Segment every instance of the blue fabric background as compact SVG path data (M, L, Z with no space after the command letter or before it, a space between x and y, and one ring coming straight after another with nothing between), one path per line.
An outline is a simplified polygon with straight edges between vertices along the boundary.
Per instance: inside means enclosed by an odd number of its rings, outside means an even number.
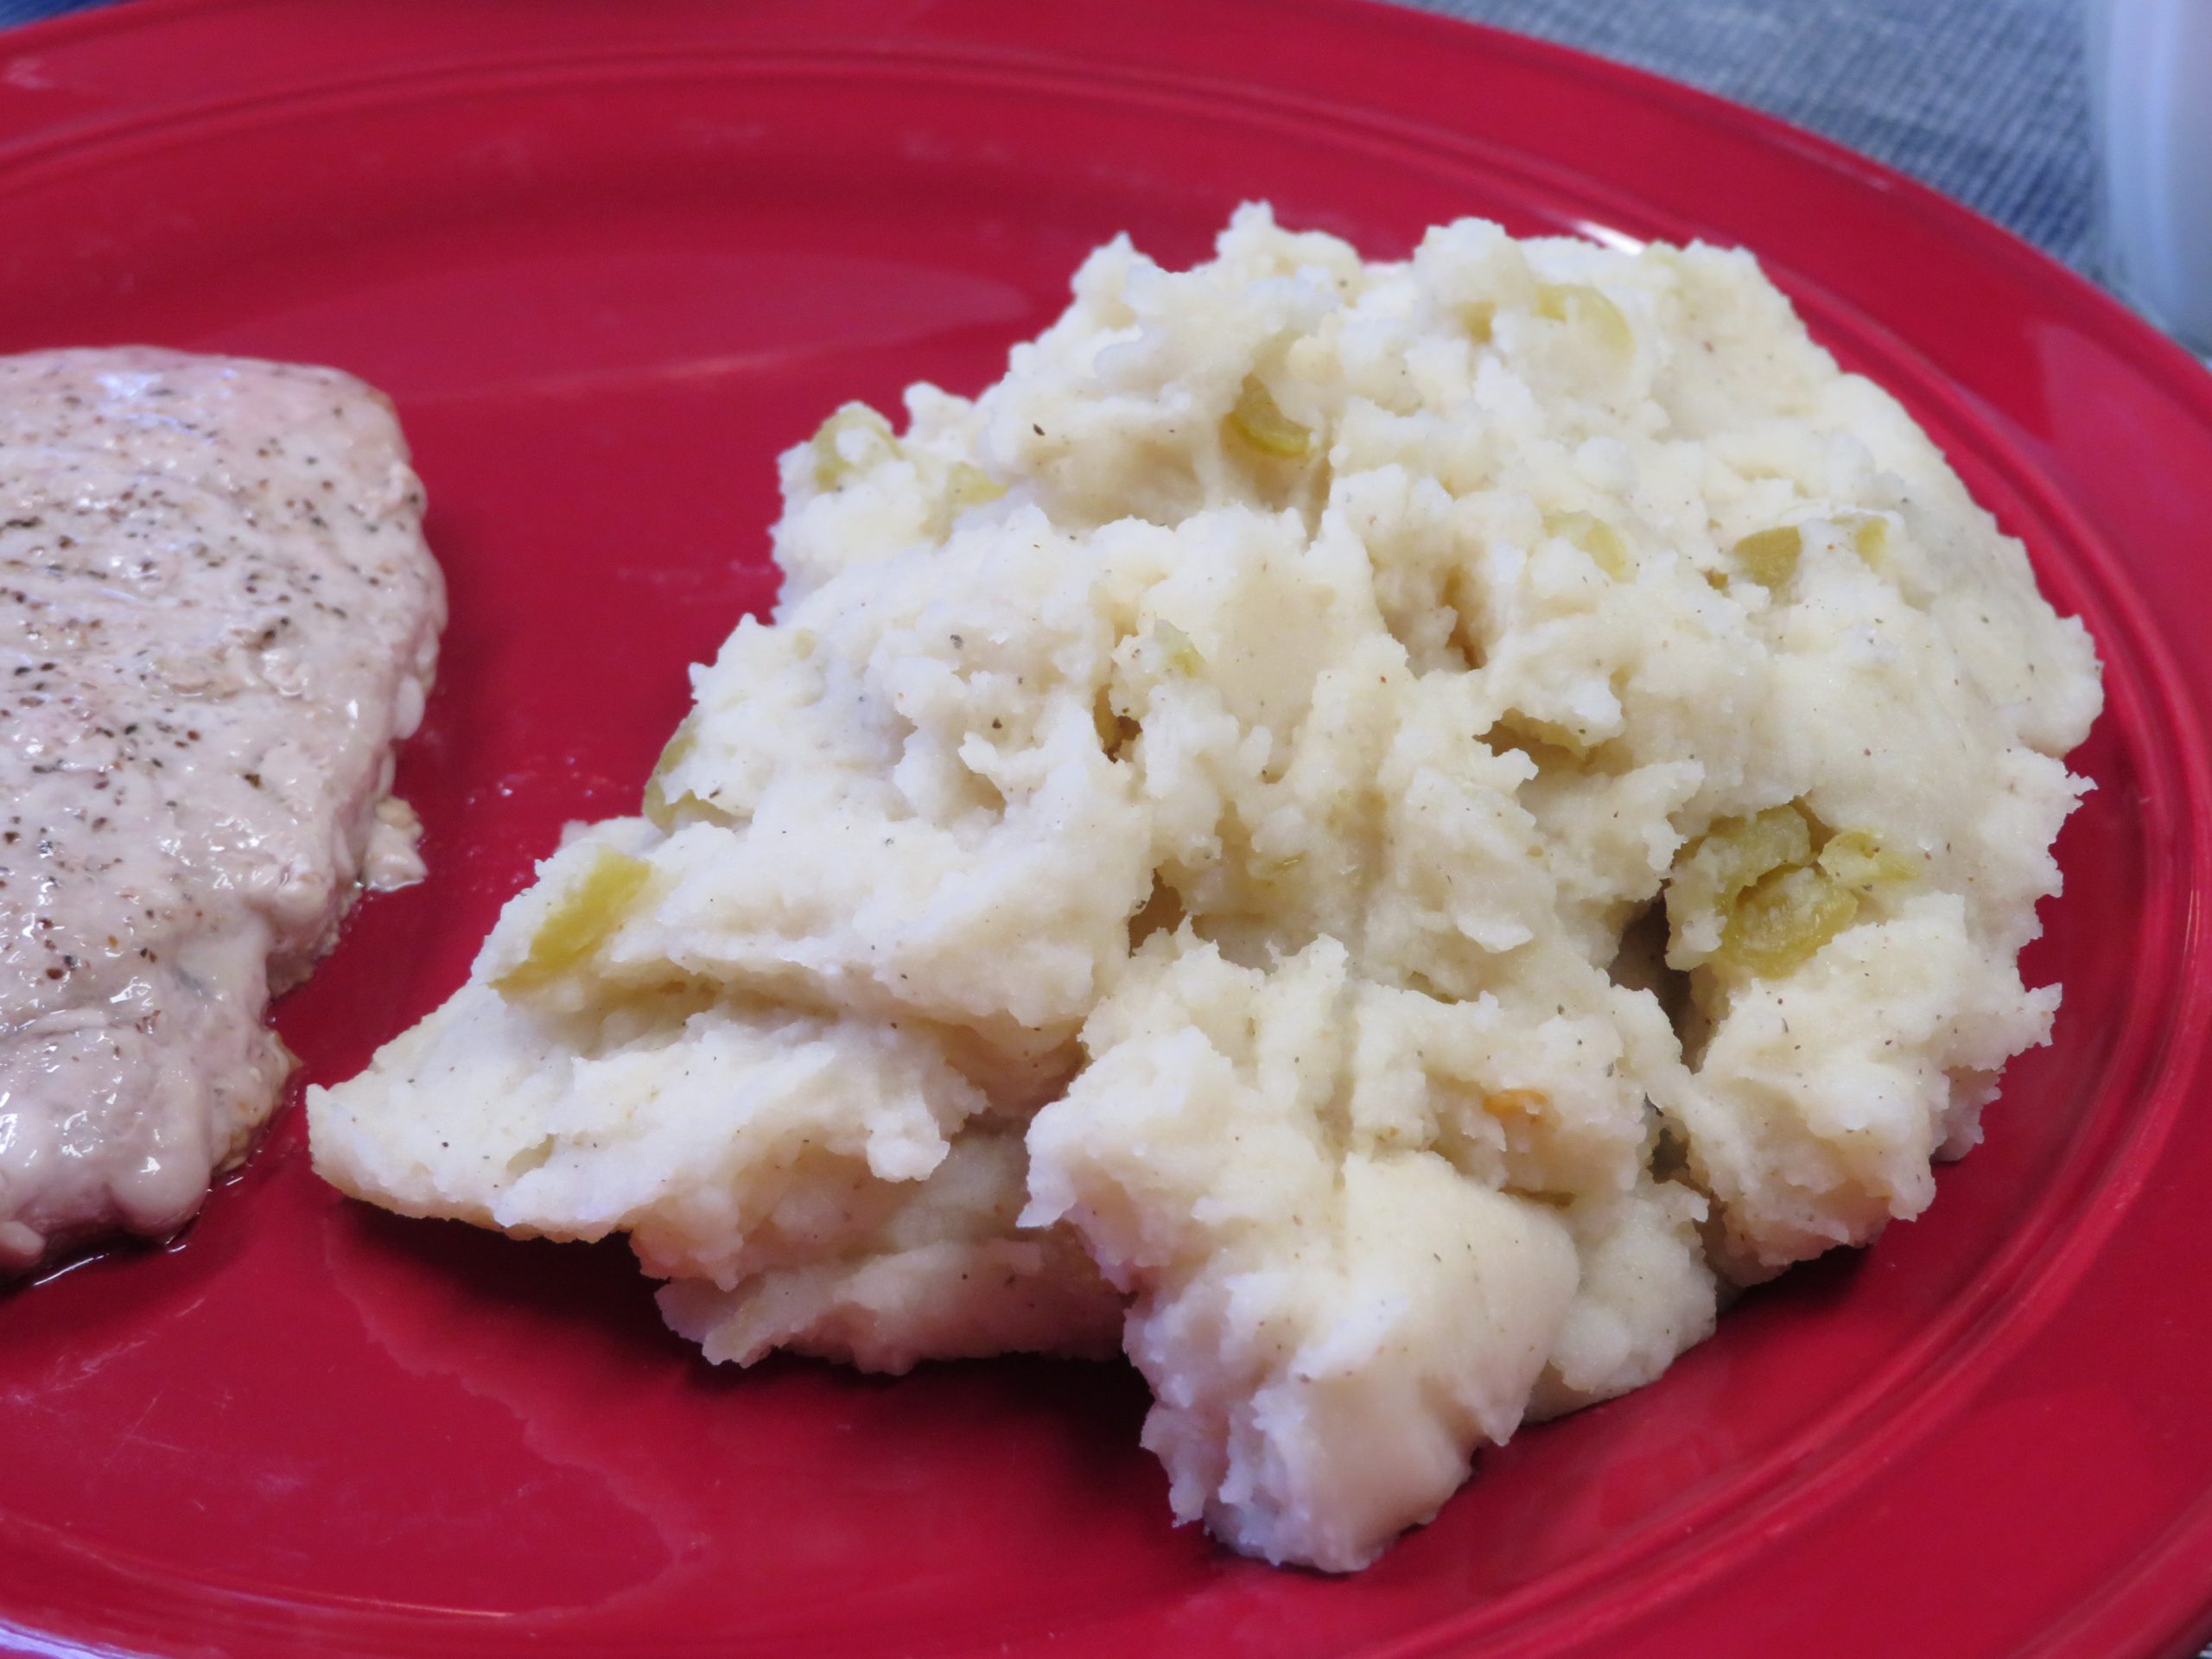
M1436 11L1520 31L1605 54L1766 110L1910 172L2079 267L2088 261L2092 225L2092 164L2088 141L2079 0L1407 0ZM0 27L84 8L101 0L0 0Z
M2082 54L2085 34L2081 0L1414 0L1430 10L1555 41L1637 66L1773 113L1912 174L2078 267L2088 264L2093 232L2094 179Z
M86 8L90 5L101 3L103 0L0 0L0 27L10 26Z

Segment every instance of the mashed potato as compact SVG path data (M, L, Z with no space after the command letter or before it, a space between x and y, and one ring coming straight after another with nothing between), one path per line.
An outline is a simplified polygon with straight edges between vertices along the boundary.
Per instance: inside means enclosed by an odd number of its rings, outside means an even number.
M1516 240L1474 220L1433 230L1408 262L1382 264L1243 209L1208 265L1171 274L1117 240L1084 264L1071 308L974 403L917 386L906 432L855 406L783 458L776 616L737 626L631 818L578 833L506 910L460 994L351 1084L309 1096L317 1167L346 1191L398 1210L569 1238L628 1231L676 1328L741 1363L781 1345L896 1371L931 1356L1126 1349L1154 1391L1144 1441L1167 1465L1176 1514L1271 1560L1355 1568L1455 1490L1478 1444L1649 1381L1713 1326L1717 1295L1923 1209L1933 1159L1965 1151L2006 1058L2046 1039L2057 992L2024 988L2014 963L2059 875L2048 849L2084 785L2061 764L2101 704L2090 642L2038 596L2027 563L1888 395L1835 367L1745 253Z

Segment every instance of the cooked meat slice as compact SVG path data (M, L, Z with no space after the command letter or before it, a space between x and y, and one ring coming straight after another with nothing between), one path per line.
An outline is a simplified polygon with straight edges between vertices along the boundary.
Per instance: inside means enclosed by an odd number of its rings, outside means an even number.
M61 1243L114 1229L162 1236L194 1215L214 1173L240 1159L274 1104L291 1060L263 1018L270 995L304 976L361 885L397 886L420 874L412 814L390 796L393 746L420 721L445 609L442 581L419 534L423 496L387 400L334 371L128 347L0 358L0 1270L32 1266Z

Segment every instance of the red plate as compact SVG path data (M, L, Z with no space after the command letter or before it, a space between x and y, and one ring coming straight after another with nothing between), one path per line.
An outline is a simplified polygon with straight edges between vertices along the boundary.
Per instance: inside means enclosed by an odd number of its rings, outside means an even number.
M1358 1578L1335 1581L1238 1562L1168 1522L1163 1478L1135 1443L1144 1395L1127 1370L1023 1363L937 1367L893 1383L800 1363L718 1372L663 1330L624 1250L529 1245L345 1204L311 1177L296 1112L179 1248L101 1259L0 1303L0 1643L29 1653L1043 1655L1790 1655L2181 1653L2212 1610L2212 1133L2203 1119L2212 613L2199 578L2212 520L2212 378L2083 283L1924 189L1765 119L1561 51L1349 0L978 0L461 6L429 0L151 2L8 36L0 79L0 349L130 340L339 363L391 391L416 444L455 604L446 675L402 778L429 826L429 881L363 906L343 947L280 1015L308 1077L340 1078L455 985L483 929L566 817L626 810L685 697L683 670L766 597L772 455L847 396L886 401L916 377L972 391L1058 308L1079 255L1116 230L1187 262L1242 197L1395 255L1431 220L1482 213L1519 230L1739 241L1758 251L1825 341L1904 397L2099 639L2111 705L2080 760L2100 785L2061 843L2069 887L2029 966L2069 988L2056 1046L2016 1063L1983 1150L1947 1173L1929 1217L1754 1295L1656 1387L1515 1440L1433 1523Z

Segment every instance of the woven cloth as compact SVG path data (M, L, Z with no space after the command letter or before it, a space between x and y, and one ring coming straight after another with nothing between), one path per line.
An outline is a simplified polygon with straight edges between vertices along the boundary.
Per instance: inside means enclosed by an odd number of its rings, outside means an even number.
M0 27L11 26L86 8L91 5L101 3L103 0L0 0Z
M1629 63L1773 113L1915 175L2079 268L2088 263L2092 236L2094 178L2082 61L2084 31L2079 0L1413 0L1426 9L1560 42Z

